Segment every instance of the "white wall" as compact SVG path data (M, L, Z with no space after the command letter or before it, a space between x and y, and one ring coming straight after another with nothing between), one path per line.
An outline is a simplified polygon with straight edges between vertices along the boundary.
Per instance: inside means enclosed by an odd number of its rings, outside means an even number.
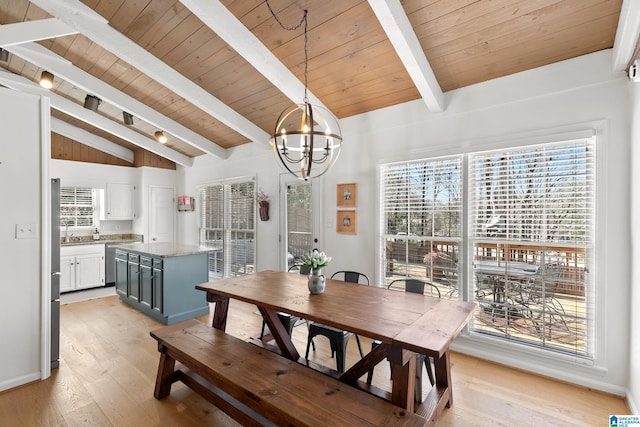
M640 376L640 329L640 288L640 225L637 221L640 217L640 170L638 166L640 162L640 83L630 83L631 100L631 153L629 157L629 162L631 166L631 172L630 176L631 188L630 198L631 204L631 229L631 274L630 323L630 352L629 384L629 391L627 399L634 414L640 414Z
M630 147L627 81L623 73L612 73L610 50L597 53L447 93L447 108L443 114L429 114L421 102L411 102L342 121L345 139L367 154L364 159L351 155L347 166L343 163L327 178L334 183L349 182L355 175L364 185L365 202L359 208L359 238L370 243L377 230L376 163L522 144L521 138L553 134L594 127L599 129L597 148L597 190L596 271L592 272L596 286L596 311L601 317L597 333L595 366L586 365L577 360L562 360L513 345L504 345L463 337L457 340L456 349L502 363L613 393L625 395L628 384L629 348L628 344L629 258L629 153ZM375 271L376 245L364 245L357 251L347 236L337 236L333 241L326 239L325 249L336 258L344 257L361 263L362 257L370 262L365 272ZM334 195L326 198L325 215L331 215ZM336 187L329 182L327 188Z
M193 166L189 168L179 167L180 176L178 193L196 198L196 212L181 212L178 216L178 242L188 244L198 244L198 189L203 186L220 180L244 177L256 177L256 189L262 189L271 199L269 221L260 221L257 217L257 253L256 266L257 270L272 269L278 269L279 261L279 244L278 240L279 226L279 212L277 200L279 191L278 178L281 172L274 162L274 158L266 140L263 145L256 146L249 144L233 149L228 159L222 161L212 156L201 156L195 159Z
M41 315L44 286L51 284L43 282L43 270L51 264L42 258L43 234L48 231L43 224L45 207L42 201L46 191L42 184L47 177L42 169L43 148L47 146L48 141L42 141L42 110L49 106L38 97L0 88L0 127L2 135L0 146L0 198L3 207L0 211L0 294L0 384L0 391L39 379L42 373L42 328ZM28 225L37 229L37 237L23 239L15 239L15 224Z
M78 186L102 189L106 189L106 183L132 184L136 186L136 221L108 221L104 220L100 222L100 231L104 234L123 234L132 233L145 235L145 240L148 233L149 192L152 185L176 188L178 175L175 170L145 167L138 168L90 163L52 159L50 162L51 176L61 179L61 186Z
M593 367L569 361L561 361L512 346L501 347L460 337L455 344L459 350L507 364L617 394L626 394L629 373L629 223L629 158L630 146L627 83L623 73L612 74L610 50L597 53L446 93L447 108L444 113L430 114L422 101L416 101L345 119L341 123L345 145L338 162L328 174L321 178L323 205L321 222L325 236L321 248L334 258L326 273L345 268L363 271L377 283L380 279L376 271L378 219L377 168L379 163L463 152L475 149L517 144L520 137L542 135L597 126L599 130L598 145L597 268L594 272L598 290L597 309L603 316L597 349L597 364ZM219 179L248 175L258 176L258 183L272 198L270 222L258 224L258 269L278 269L277 242L279 227L275 220L279 214L275 196L278 192L277 178L280 171L271 153L257 153L250 147L241 147L227 160L219 161L211 157L198 158L192 168L180 168L180 191L196 197L199 185ZM358 220L358 235L335 234L336 183L357 182L359 187ZM197 243L197 214L179 218L179 227L184 243Z
M85 187L100 189L105 190L107 183L131 184L139 186L140 177L140 173L137 168L129 167L71 161L55 159L51 159L49 163L50 165L51 176L55 178L60 178L62 186ZM125 234L134 233L134 221L100 221L100 232L103 234ZM88 230L85 234L89 234Z

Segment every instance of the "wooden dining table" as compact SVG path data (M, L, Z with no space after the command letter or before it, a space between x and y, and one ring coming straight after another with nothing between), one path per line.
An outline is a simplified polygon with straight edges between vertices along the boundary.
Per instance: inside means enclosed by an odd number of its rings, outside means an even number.
M360 388L384 398L405 409L419 413L431 421L436 419L446 406L450 407L453 402L450 355L450 345L469 320L476 306L472 303L444 299L327 279L324 294L310 294L307 285L307 276L277 271L260 271L253 274L199 284L196 288L206 292L208 302L215 303L212 326L222 330L226 329L229 299L235 299L256 305L265 320L281 354L291 360L311 366L310 362L301 357L286 330L278 318L277 312L284 312L377 340L382 343L343 373L332 372L334 376L344 383ZM435 362L435 384L422 402L414 405L415 368L416 352L433 357ZM385 391L365 383L359 379L385 358L390 362L393 373L391 392Z

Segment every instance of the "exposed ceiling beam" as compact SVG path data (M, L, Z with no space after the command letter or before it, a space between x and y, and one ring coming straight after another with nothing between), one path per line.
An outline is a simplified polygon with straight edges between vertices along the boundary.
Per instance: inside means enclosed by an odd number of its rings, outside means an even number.
M633 58L637 45L640 32L640 2L636 0L624 0L619 18L613 49L613 67L614 71L619 71L626 70L628 64Z
M39 67L44 68L68 82L131 114L157 127L183 141L207 153L223 159L228 158L228 152L224 149L198 134L140 102L76 67L56 54L36 43L32 43L8 48L12 53Z
M47 90L27 79L9 72L0 72L0 83L10 88L39 96L48 96L51 100L51 107L54 108L91 125L114 135L131 143L175 162L184 166L190 167L193 163L193 159L159 143L137 132L85 108L61 96Z
M0 46L5 47L52 38L61 37L79 33L67 25L63 22L55 18L41 20L16 23L3 25L0 28Z
M221 38L294 103L298 104L302 102L305 88L303 83L283 64L279 61L263 43L248 29L218 0L212 0L205 2L198 0L181 0L179 1ZM319 106L330 111L322 102L309 91L306 92L311 104Z
M36 5L50 14L60 19L100 46L109 51L153 79L162 84L223 123L254 142L267 145L269 140L269 134L213 96L196 84L111 27L106 20L87 6L77 0L30 0Z
M431 112L444 112L444 98L442 90L427 59L410 22L399 0L367 0L376 15L384 30L427 106Z
M54 117L51 117L51 130L56 133L74 140L103 152L119 158L131 163L134 163L134 155L133 151L91 133L85 130L72 125Z

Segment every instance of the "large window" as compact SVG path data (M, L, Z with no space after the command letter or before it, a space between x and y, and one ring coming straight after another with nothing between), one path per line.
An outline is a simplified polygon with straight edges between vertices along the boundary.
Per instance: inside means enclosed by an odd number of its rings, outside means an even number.
M91 188L71 187L61 187L60 192L60 219L62 227L84 227L91 228L95 226L97 199L96 190Z
M385 263L383 267L387 285L398 278L412 278L424 280L436 284L442 297L459 298L458 288L462 201L461 196L461 157L456 157L386 165L382 167L383 179L381 225Z
M382 267L388 281L400 276L420 278L436 284L445 296L477 302L477 309L470 325L470 334L496 338L589 359L593 358L594 330L593 272L594 228L594 137L493 151L470 153L452 158L429 159L384 165L381 169L381 250L385 255ZM468 218L468 232L462 233L464 216ZM460 272L465 272L465 283L459 283Z
M201 188L199 197L200 201L200 245L215 249L209 256L209 270L211 275L222 277L230 277L254 272L255 265L255 184L252 180L240 182L215 184Z

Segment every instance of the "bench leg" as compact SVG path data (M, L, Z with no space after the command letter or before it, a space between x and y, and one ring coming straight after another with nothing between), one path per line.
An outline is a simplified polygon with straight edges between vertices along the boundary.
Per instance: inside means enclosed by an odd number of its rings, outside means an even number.
M154 397L157 399L161 399L168 396L170 393L175 367L175 359L166 353L166 348L162 347L159 352L161 352L156 381L154 392Z

